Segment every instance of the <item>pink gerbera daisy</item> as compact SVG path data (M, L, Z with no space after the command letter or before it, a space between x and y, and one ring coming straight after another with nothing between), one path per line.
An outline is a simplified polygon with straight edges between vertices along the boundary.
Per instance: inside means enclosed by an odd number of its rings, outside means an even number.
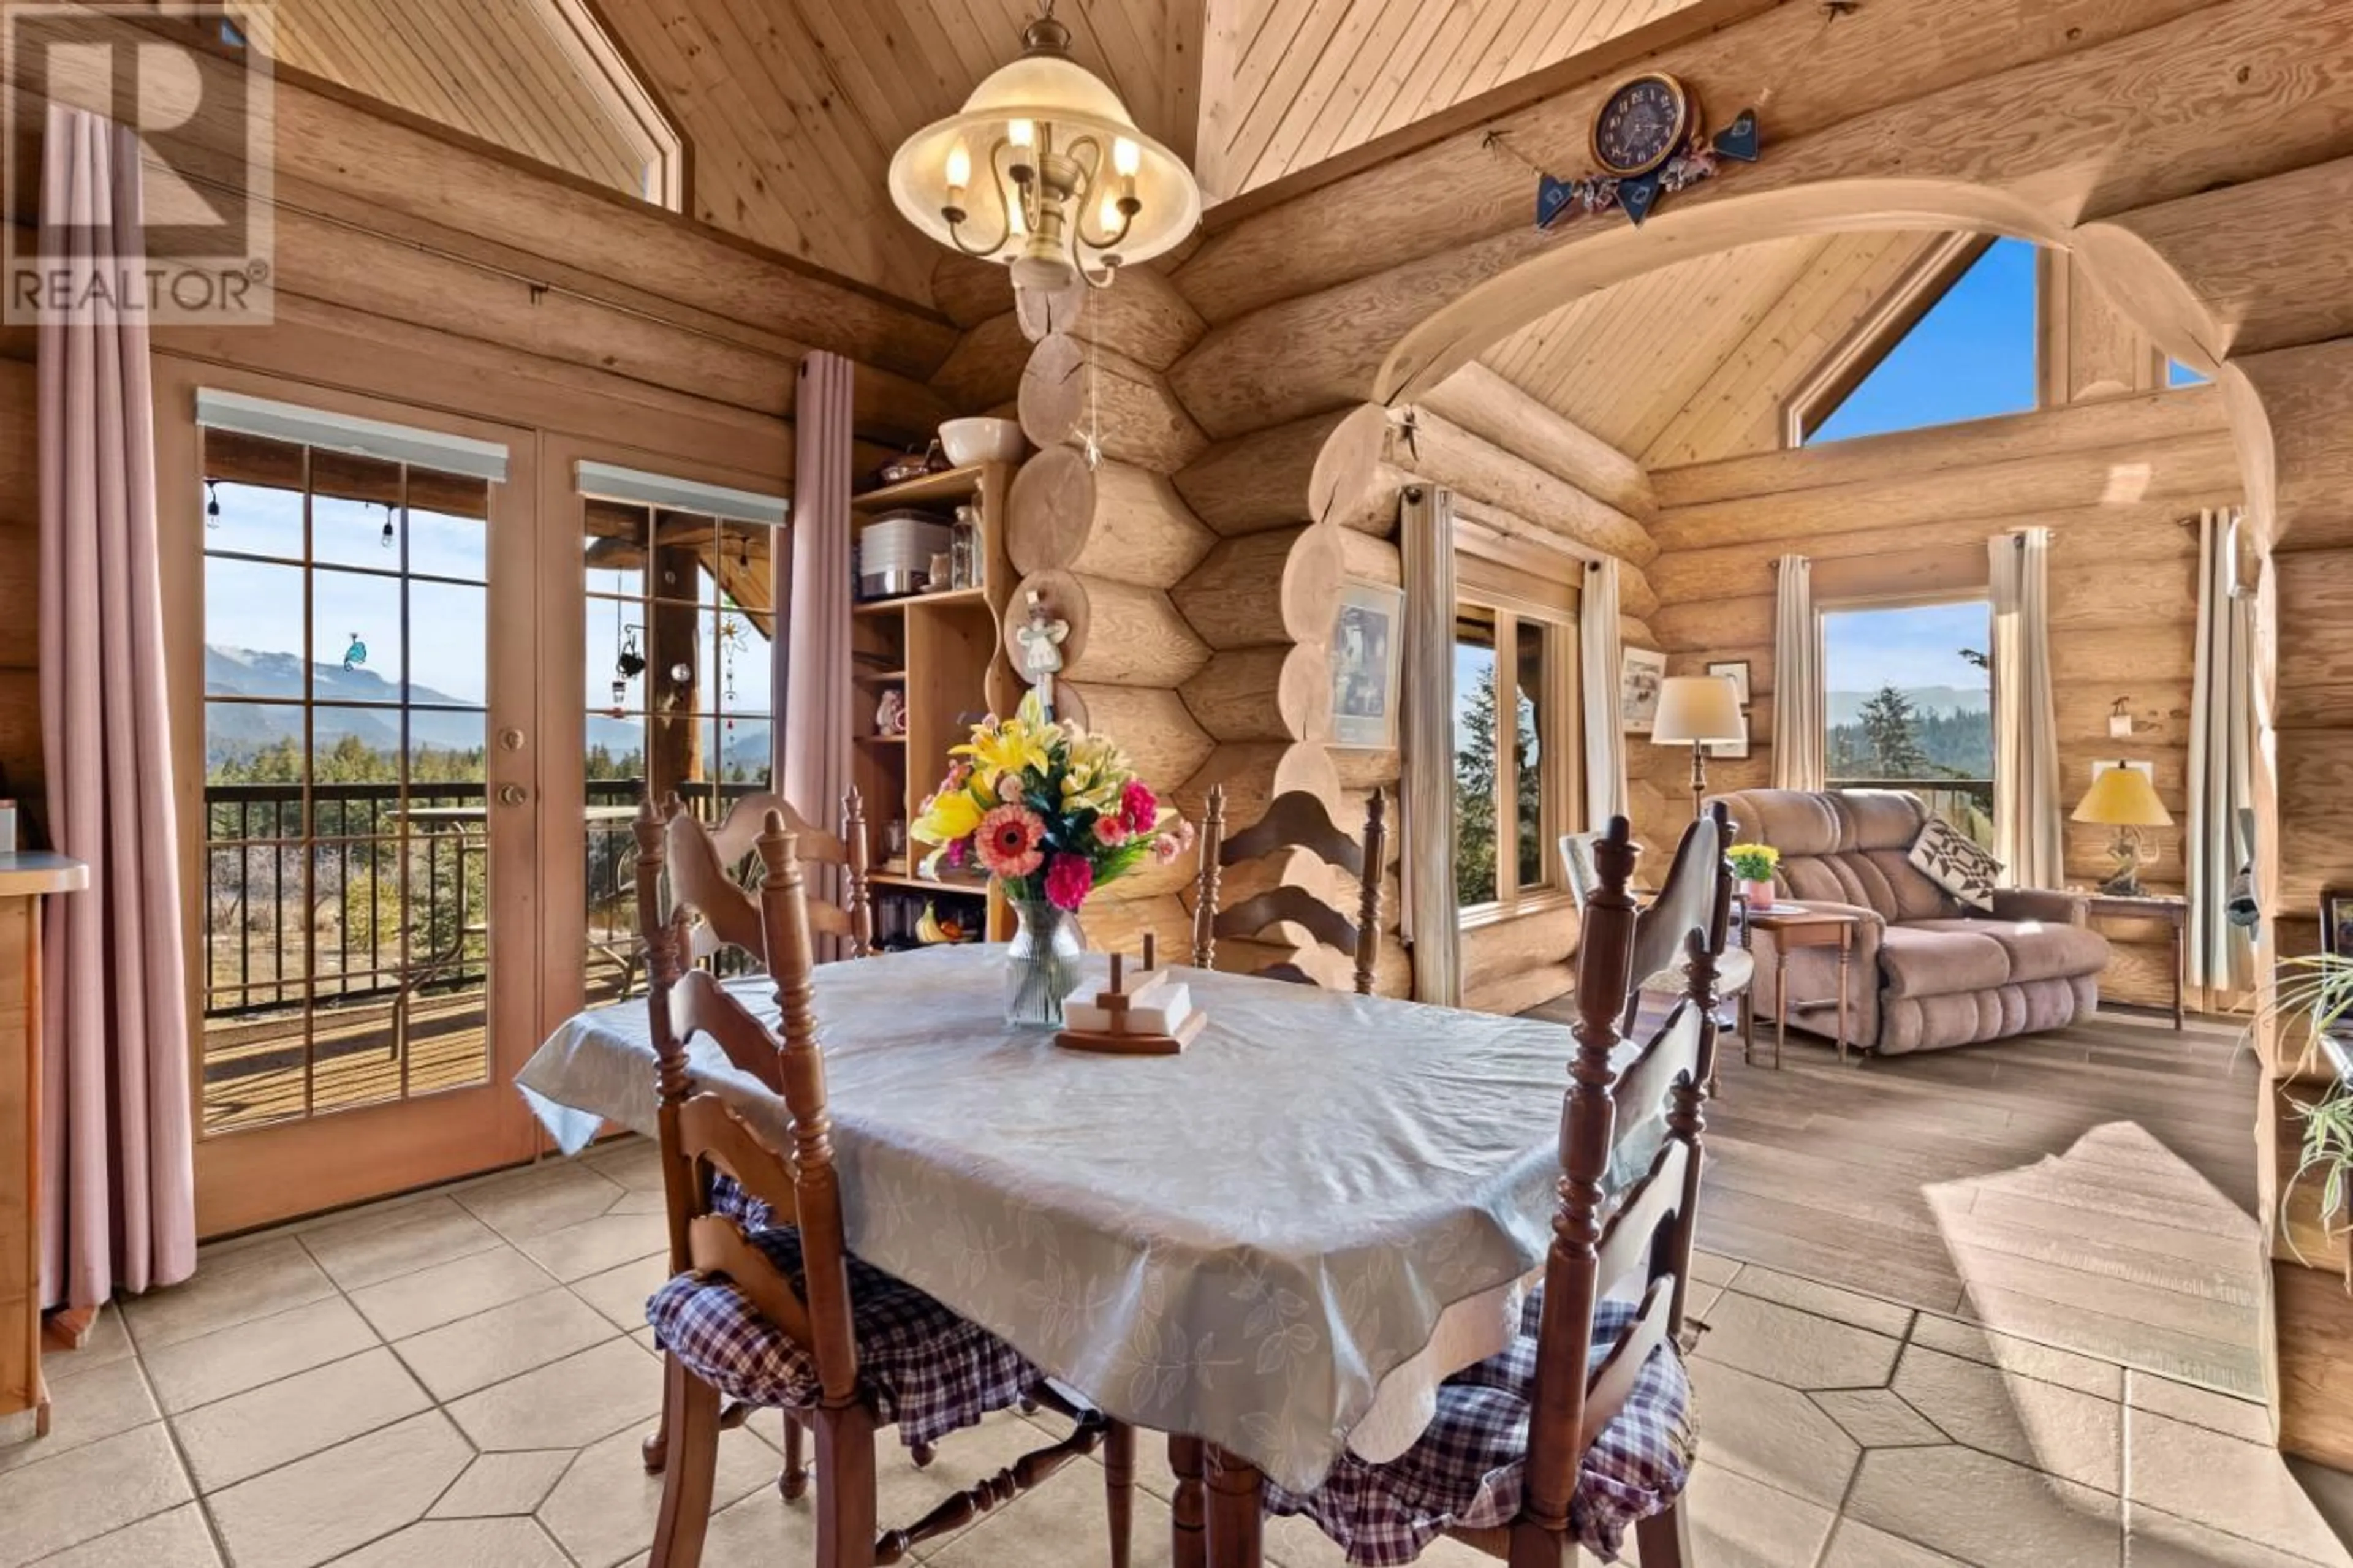
M1044 832L1043 821L1033 812L1018 805L1004 805L986 814L975 837L976 852L982 865L994 876L1008 879L1025 877L1037 869L1044 858L1038 847Z

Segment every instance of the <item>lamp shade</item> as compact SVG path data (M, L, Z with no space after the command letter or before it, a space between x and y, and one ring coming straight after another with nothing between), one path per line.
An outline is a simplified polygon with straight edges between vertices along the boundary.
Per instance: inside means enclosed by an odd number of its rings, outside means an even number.
M2173 821L2146 774L2127 765L2115 764L2104 768L2073 812L2073 821L2115 826L2169 826Z
M1737 688L1730 678L1716 676L1667 678L1662 681L1651 739L1656 743L1708 743L1738 742L1744 733Z

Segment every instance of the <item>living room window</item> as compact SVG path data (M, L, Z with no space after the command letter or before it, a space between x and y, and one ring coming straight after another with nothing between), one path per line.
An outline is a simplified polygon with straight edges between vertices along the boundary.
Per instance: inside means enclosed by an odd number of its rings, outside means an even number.
M1551 847L1574 819L1577 637L1572 590L1479 570L1482 563L1462 558L1455 633L1455 774L1457 799L1454 867L1458 906L1466 912L1509 914L1558 892L1558 874Z
M1933 603L1824 610L1823 616L1827 700L1825 758L1829 781L1832 788L1901 788L1921 795L1932 810L1982 844L1991 844L1995 748L1991 695L1989 602L1975 596Z

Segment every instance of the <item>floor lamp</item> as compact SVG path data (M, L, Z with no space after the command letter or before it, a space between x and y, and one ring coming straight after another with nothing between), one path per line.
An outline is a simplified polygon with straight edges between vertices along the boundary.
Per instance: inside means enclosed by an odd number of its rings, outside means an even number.
M1736 685L1728 676L1669 677L1662 681L1651 739L1655 745L1689 744L1692 750L1691 786L1695 821L1706 791L1705 748L1710 743L1738 742L1746 733Z

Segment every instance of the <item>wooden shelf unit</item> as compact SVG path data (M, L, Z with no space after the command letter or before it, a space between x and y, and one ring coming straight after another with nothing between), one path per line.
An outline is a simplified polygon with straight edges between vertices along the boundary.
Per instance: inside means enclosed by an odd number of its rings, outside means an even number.
M853 770L879 848L890 822L913 823L924 799L948 769L950 747L965 742L972 717L987 712L990 665L1002 658L1001 618L1018 581L1005 545L1005 512L1015 464L989 463L946 470L853 497L853 528L860 531L884 511L911 507L935 512L945 521L962 504L978 507L981 584L858 603L851 619L857 666ZM900 871L873 875L879 929L883 898L933 899L944 915L961 906L976 914L986 900L988 934L1006 935L1009 915L979 879L961 878L933 883ZM878 734L875 710L886 689L900 689L907 704L907 731L902 737ZM911 843L906 852L911 867L923 847Z

